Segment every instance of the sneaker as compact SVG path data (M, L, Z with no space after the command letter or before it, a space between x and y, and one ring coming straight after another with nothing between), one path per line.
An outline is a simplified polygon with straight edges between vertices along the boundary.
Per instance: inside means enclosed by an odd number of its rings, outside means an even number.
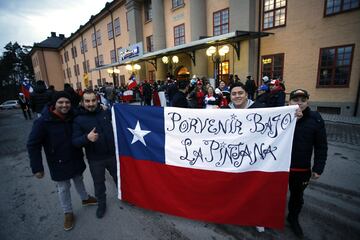
M73 228L74 224L74 217L73 213L65 213L64 218L64 230L67 231L71 230Z
M291 229L296 236L300 238L301 238L305 235L303 235L303 231L300 224L299 223L298 219L294 218L292 218L288 216L287 219L288 223L289 222Z
M97 205L97 199L95 197L89 196L90 197L86 200L82 200L82 205L84 206Z
M256 226L257 233L258 232L260 233L265 232L265 228L261 226Z
M96 213L96 217L98 218L102 218L105 214L106 208L106 204L102 204L98 205L98 207Z

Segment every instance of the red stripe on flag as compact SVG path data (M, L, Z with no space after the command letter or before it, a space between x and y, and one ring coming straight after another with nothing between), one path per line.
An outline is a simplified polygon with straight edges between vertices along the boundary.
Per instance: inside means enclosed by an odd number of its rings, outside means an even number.
M136 160L130 157L120 157L122 199L144 208L193 219L226 224L232 224L254 226L262 226L281 229L284 227L284 222L288 176L288 172L259 172L231 173L193 169L172 166L144 160Z

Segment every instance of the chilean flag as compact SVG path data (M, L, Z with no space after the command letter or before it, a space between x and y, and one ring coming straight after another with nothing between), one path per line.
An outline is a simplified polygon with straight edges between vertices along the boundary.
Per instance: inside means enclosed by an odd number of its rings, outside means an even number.
M286 199L293 135L296 122L295 114L296 106L260 109L186 109L169 107L165 108L119 104L115 104L112 110L114 134L118 159L118 198L144 208L192 219L217 223L267 227L283 229Z
M33 91L32 85L30 83L29 79L25 78L24 78L20 80L20 91L24 94L25 98L29 99L30 97L30 95Z

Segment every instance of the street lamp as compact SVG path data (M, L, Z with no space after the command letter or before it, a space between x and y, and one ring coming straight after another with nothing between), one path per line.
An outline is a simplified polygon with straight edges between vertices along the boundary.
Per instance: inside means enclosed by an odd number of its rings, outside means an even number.
M210 46L206 51L206 55L212 58L213 63L214 61L215 67L214 74L216 74L215 79L219 80L218 78L220 75L220 71L221 57L225 56L229 51L229 47L227 45L223 45L218 51L217 49L219 48L212 46Z
M173 65L177 64L179 61L179 57L175 55L173 56L172 57L170 62L169 57L165 56L162 57L162 62L165 64L169 64L168 67L171 74L172 76L172 73Z
M113 69L107 69L107 71L109 75L109 76L113 78L113 81L114 85L119 85L115 83L118 81L116 81L118 74L119 76L120 70L116 68L111 68Z

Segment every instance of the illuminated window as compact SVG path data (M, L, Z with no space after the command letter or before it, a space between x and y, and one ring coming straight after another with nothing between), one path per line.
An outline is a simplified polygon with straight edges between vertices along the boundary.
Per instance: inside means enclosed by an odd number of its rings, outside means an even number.
M262 72L261 76L267 76L271 79L279 79L283 80L283 73L284 59L284 55L282 52L281 54L277 54L273 55L262 56L261 64L262 68Z
M268 29L283 26L285 26L286 22L286 11L287 1L285 0L265 0L263 6L263 29Z

